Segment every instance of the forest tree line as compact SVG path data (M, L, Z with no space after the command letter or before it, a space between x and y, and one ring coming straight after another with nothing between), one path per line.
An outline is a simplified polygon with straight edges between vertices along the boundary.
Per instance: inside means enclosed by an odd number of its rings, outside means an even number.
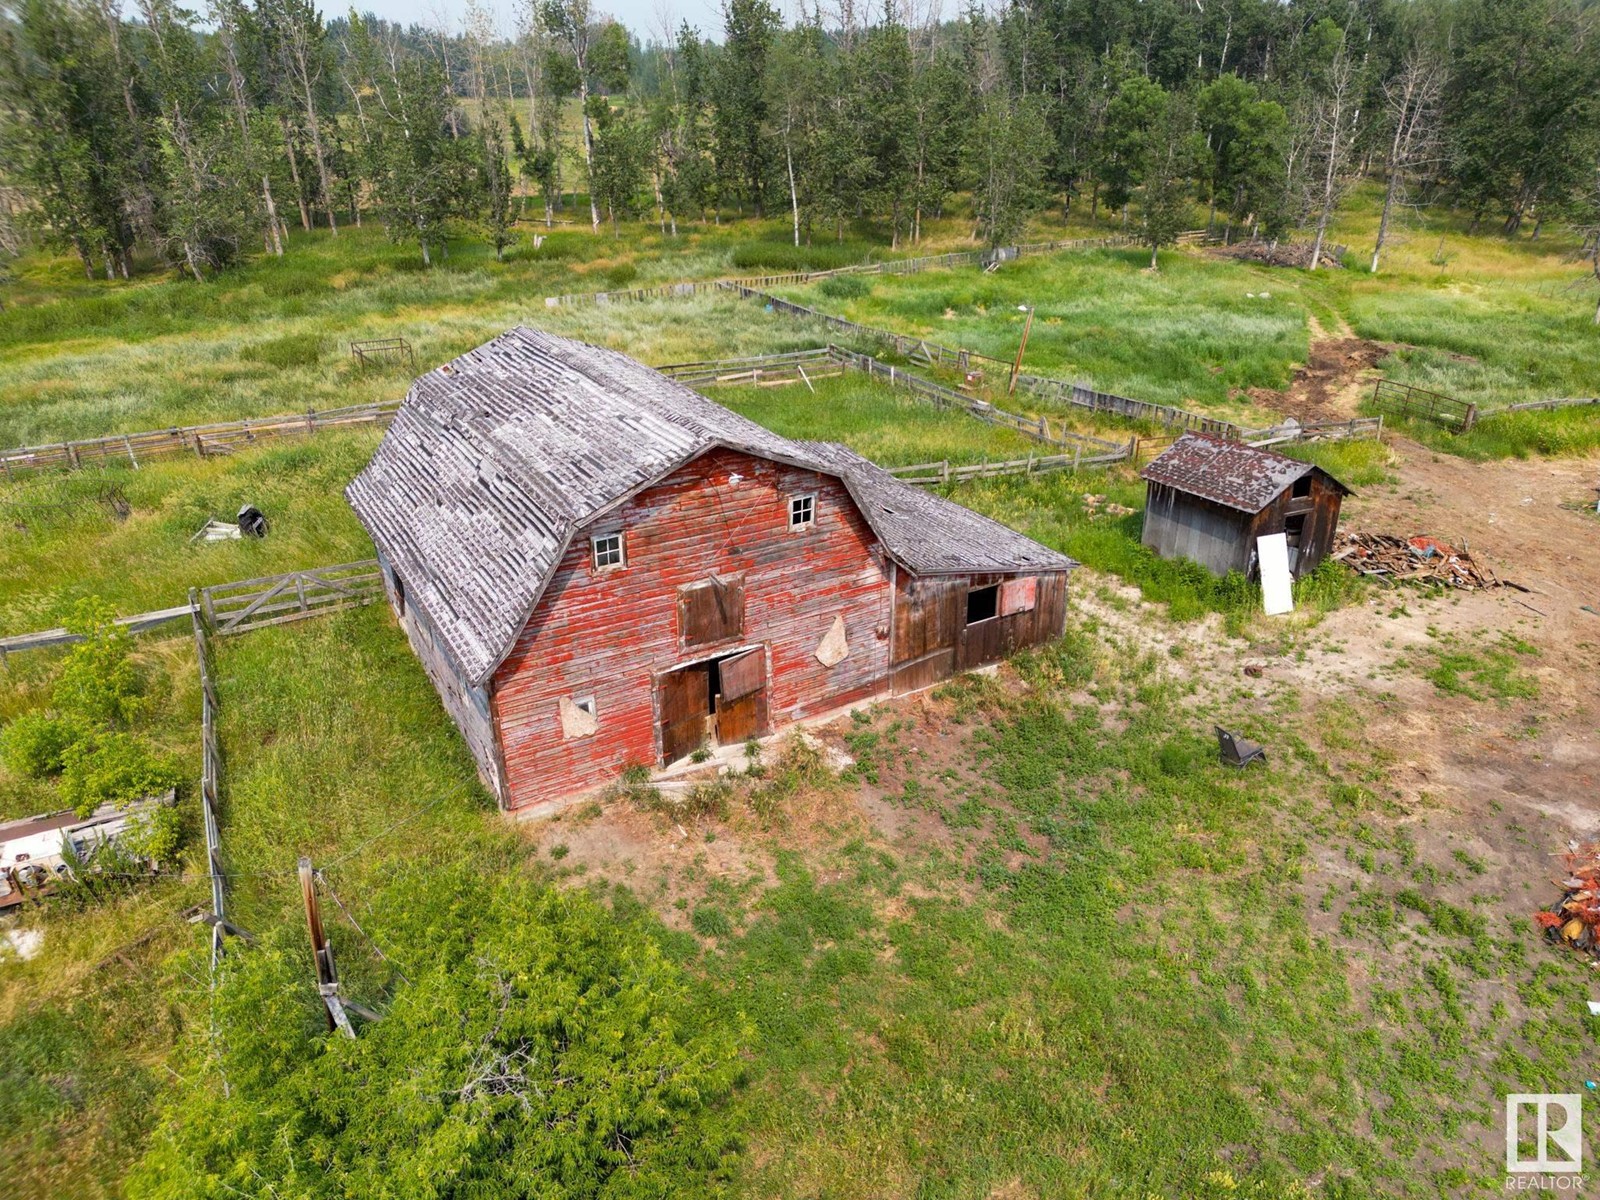
M139 0L132 20L115 0L6 0L0 7L0 183L23 221L51 244L76 252L88 276L129 277L143 260L205 278L252 253L283 254L290 227L338 229L373 219L429 262L457 235L483 236L500 255L517 240L516 221L608 223L648 217L665 232L738 213L787 219L796 246L868 220L896 246L915 241L957 194L969 196L973 235L995 246L1014 239L1029 216L1050 204L1110 217L1155 251L1206 208L1211 225L1273 239L1300 233L1320 244L1342 196L1362 176L1381 180L1385 199L1372 268L1406 207L1445 200L1511 236L1556 221L1589 229L1600 221L1600 7L1583 0L1027 0L919 20L895 0L873 11L813 9L788 24L768 0L727 0L717 40L685 24L644 44L584 0L521 0L509 35L479 0L468 0L456 31L407 28L357 13L326 20L310 0L211 0L203 17L166 0Z

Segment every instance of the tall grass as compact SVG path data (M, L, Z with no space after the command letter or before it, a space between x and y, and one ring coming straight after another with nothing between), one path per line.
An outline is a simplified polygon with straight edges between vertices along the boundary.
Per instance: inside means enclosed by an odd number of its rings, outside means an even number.
M715 400L777 432L794 439L840 441L880 465L892 466L945 460L960 464L1026 458L1030 452L1045 454L1051 449L1006 428L993 426L963 412L938 408L902 389L898 390L851 371L841 377L816 380L814 393L800 382L778 387L718 387L706 392Z
M382 431L371 427L270 444L229 457L155 459L136 471L129 466L33 477L0 493L0 635L56 626L80 596L102 595L121 614L147 611L186 603L188 588L371 557L371 543L343 497L343 488L368 460ZM190 539L210 517L231 521L244 503L256 505L269 520L267 537L210 543Z

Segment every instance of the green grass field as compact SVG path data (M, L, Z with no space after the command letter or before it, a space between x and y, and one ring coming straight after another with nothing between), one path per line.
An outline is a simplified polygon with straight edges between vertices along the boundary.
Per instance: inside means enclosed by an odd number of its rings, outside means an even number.
M1336 713L1280 692L1253 731L1285 749L1261 777L1224 774L1182 682L1102 629L1076 627L1060 646L1020 660L1018 690L962 681L941 692L939 724L922 730L880 709L850 732L858 769L822 789L848 798L864 787L930 835L903 849L731 800L778 865L770 890L699 880L707 913L694 934L669 931L631 891L604 893L678 960L707 1015L752 1023L747 1083L731 1104L746 1143L734 1195L1077 1196L1216 1200L1466 1193L1498 1184L1492 1132L1473 1127L1494 1087L1566 1089L1582 1069L1581 972L1533 957L1526 936L1424 898L1428 877L1357 738L1331 759L1306 746L1305 723L1332 728ZM253 263L205 287L146 278L127 285L88 283L62 258L27 258L0 318L0 440L17 443L353 403L401 394L405 373L355 371L344 346L351 337L407 336L425 370L521 321L615 347L654 363L815 347L838 335L725 298L547 309L544 295L849 261L882 252L869 235L796 253L777 222L696 229L675 243L644 226L617 240L568 229L502 263L465 241L430 273L372 229L297 237L285 260ZM1318 325L1409 344L1385 371L1486 403L1600 389L1591 303L1571 291L1562 246L1468 239L1442 214L1398 246L1382 273L1272 271L1170 251L1153 277L1141 252L1098 252L873 281L859 296L794 293L827 311L1008 356L1021 329L1016 303L1038 304L1027 367L1155 401L1246 414L1241 387L1283 387ZM464 748L388 614L380 606L217 643L225 757L224 837L238 921L268 931L297 922L294 860L310 853L367 934L336 915L331 933L352 988L376 987L389 916L374 901L400 862L548 872L521 866L528 846L496 822ZM177 1079L205 1068L184 1053L207 1018L201 931L178 915L206 899L191 827L186 875L43 914L49 954L0 964L0 1162L22 1192L117 1197ZM51 626L90 593L129 613L183 602L189 587L366 557L372 549L340 494L376 444L372 428L240 452L0 484L0 635ZM1138 544L1142 485L1127 470L964 484L949 494L1138 587L1179 622L1215 612L1253 636L1254 589L1150 556ZM712 397L792 437L837 439L886 464L1025 456L1026 440L849 375L805 387L713 389ZM142 640L137 657L154 700L147 732L196 777L199 700L188 636ZM1600 443L1596 414L1569 412L1484 421L1469 438L1428 435L1436 446L1477 455L1584 452ZM1346 958L1311 928L1316 903L1373 945L1414 944L1415 954L1376 988L1351 988ZM13 656L0 720L44 704L58 655ZM1386 478L1383 447L1362 443L1304 451L1359 488ZM192 532L249 501L273 522L265 541L190 545ZM1352 864L1347 891L1308 898L1301 878L1313 848ZM1361 593L1338 571L1301 585L1311 616ZM0 815L49 808L49 790L0 774ZM1471 988L1515 989L1519 1016L1462 1002ZM1371 195L1358 197L1337 236L1357 246L1371 220ZM960 245L954 217L911 254ZM1492 689L1457 658L1439 661L1476 690ZM1097 231L1041 221L1045 237Z

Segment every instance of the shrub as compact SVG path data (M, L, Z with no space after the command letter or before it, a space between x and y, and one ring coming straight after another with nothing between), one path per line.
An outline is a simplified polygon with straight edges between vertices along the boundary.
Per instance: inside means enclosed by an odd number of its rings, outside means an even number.
M603 274L603 279L613 289L625 288L636 280L639 273L636 265L630 262L621 264L608 268Z
M121 727L136 715L140 702L138 676L130 657L131 639L125 628L116 625L112 608L97 596L80 599L64 628L85 638L68 653L54 688L55 705L68 720L104 728Z
M28 778L39 779L60 773L63 766L63 756L74 740L75 732L69 723L54 715L36 711L23 714L12 721L0 733L0 758L13 772Z
M176 853L181 837L181 819L178 809L173 806L163 805L134 816L130 821L122 837L122 847L129 855L153 864L159 864L170 861Z
M747 1035L708 1005L693 1004L682 974L638 920L585 894L542 887L517 874L396 864L387 896L375 897L373 934L404 969L378 1021L363 1023L355 1040L324 1034L299 935L291 924L263 934L255 950L227 958L215 997L215 1027L197 1033L196 1069L175 1090L162 1123L126 1191L144 1197L292 1194L305 1200L365 1195L456 1196L538 1195L546 1200L583 1197L694 1197L719 1194L737 1148L724 1103L740 1077L740 1041Z
M154 753L141 741L125 733L105 733L75 741L65 752L61 782L62 799L81 816L86 816L102 805L124 806L175 787L179 780L179 772L170 760Z

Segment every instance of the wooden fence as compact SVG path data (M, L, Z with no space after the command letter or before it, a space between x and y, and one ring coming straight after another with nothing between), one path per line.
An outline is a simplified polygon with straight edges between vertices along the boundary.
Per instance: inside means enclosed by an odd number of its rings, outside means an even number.
M373 602L383 595L382 577L375 559L212 586L199 590L199 606L209 631L220 636L281 624Z
M1406 418L1422 420L1441 425L1454 432L1465 433L1473 427L1478 417L1478 410L1475 404L1422 388L1381 378L1374 384L1373 405L1383 411Z
M723 384L768 384L804 382L840 374L839 370L828 370L840 366L833 356L831 346L770 355L668 364L654 369L672 379L690 386L705 386Z
M84 640L82 636L59 627L52 629L0 638L0 666L4 665L9 653L71 644ZM190 612L189 604L115 619L115 623L132 633L141 633L171 623L188 619Z
M1018 376L1018 386L1037 396L1075 407L1134 420L1150 420L1168 428L1215 433L1224 437L1236 437L1239 429L1231 422L1178 408L1129 398L1096 390L1087 384L1022 374Z
M217 694L209 669L207 634L196 591L191 588L189 609L192 620L202 697L201 739L202 765L200 796L209 880L214 920L211 925L211 969L214 974L223 955L223 935L227 926L225 876L222 862L218 808L222 761L217 728Z
M1017 386L1041 398L1121 417L1154 421L1168 428L1213 432L1225 437L1236 437L1236 427L1227 421L1197 413L1098 391L1087 385L1019 373ZM966 371L977 361L996 363L1009 373L1013 362L968 349L953 349L928 340L860 324L801 305L742 284L724 284L741 297L761 301L769 311L816 321L856 337L874 340L893 348L894 352L918 362Z
M1479 410L1479 420L1507 413L1530 411L1545 411L1571 407L1600 405L1600 397L1595 398L1557 398L1539 401L1524 402L1505 405L1486 410Z
M137 468L143 460L189 454L205 457L225 453L265 440L302 436L330 429L363 424L389 424L400 405L399 399L333 409L203 425L187 426L24 447L0 451L0 473L7 479L42 470L68 470L125 463Z
M871 357L830 346L829 351L841 363L896 386L903 387L942 408L957 408L984 422L1011 430L1029 438L1051 446L1075 448L1092 455L1119 450L1120 443L1076 433L1059 425L1052 428L1045 416L1031 417L1003 409L890 364L883 363Z

